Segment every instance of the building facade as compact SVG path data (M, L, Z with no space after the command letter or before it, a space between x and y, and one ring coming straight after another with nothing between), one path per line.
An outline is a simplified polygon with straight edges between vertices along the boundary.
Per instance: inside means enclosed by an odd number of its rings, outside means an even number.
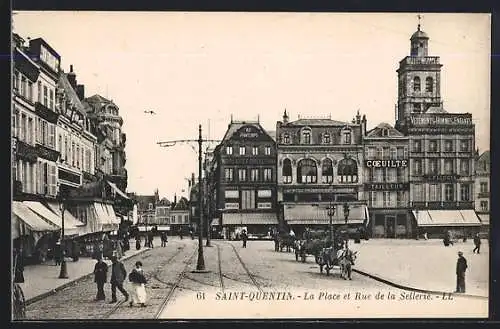
M410 204L420 232L441 235L447 230L454 231L457 236L469 235L481 225L474 211L474 168L475 130L471 113L449 113L444 109L440 94L441 76L441 66L439 56L428 56L428 35L420 29L420 23L417 30L412 36L410 55L401 60L397 71L399 83L396 128L408 136L409 145L410 185Z
M364 141L364 159L363 168L365 200L367 200L371 218L369 230L373 238L408 238L412 236L413 219L409 210L409 199L408 142L408 138L387 123L382 123L365 134Z
M266 235L270 228L278 224L277 218L276 165L276 145L274 139L263 128L258 121L231 121L221 143L214 149L214 157L217 162L214 166L215 172L216 208L215 216L219 218L226 238L236 235L244 228L251 235Z
M276 130L277 146L277 174L278 202L280 206L279 218L282 229L292 227L296 233L300 233L307 227L327 228L330 219L327 209L331 205L336 209L332 219L333 225L346 224L345 215L349 226L353 227L366 224L369 219L366 203L363 199L363 137L366 131L366 116L361 117L358 113L352 122L342 122L333 120L329 118L300 118L290 122L285 110L283 121L277 122ZM350 207L349 213L344 214L344 203Z
M485 233L489 231L490 219L490 212L491 206L490 201L491 179L490 181L491 173L491 168L490 151L486 151L477 156L475 168L475 210L481 221L481 230Z

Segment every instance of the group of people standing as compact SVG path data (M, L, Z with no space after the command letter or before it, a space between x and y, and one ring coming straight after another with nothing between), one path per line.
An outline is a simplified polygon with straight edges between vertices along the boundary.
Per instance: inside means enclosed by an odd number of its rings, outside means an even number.
M145 308L147 296L145 286L147 282L144 272L142 268L143 264L140 260L135 263L135 268L129 273L128 278L133 287L132 298L128 304L132 307L135 303ZM130 300L130 295L124 287L124 283L127 276L127 272L124 265L116 256L112 256L111 259L112 263L111 268L110 285L111 283L111 294L112 294L110 303L115 303L118 301L116 292L118 289L125 298L125 302ZM94 267L94 281L97 286L97 292L96 301L106 300L104 289L104 286L107 281L108 273L108 264L100 257Z

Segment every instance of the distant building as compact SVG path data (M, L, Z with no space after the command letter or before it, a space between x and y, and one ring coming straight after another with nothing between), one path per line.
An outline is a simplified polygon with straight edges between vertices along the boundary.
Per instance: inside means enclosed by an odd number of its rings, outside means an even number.
M488 232L490 223L490 212L491 206L490 202L491 180L491 166L490 151L486 151L477 156L475 167L475 210L481 221L483 231Z
M408 168L409 164L408 155L408 138L387 123L382 123L365 134L364 141L364 159L363 168L365 201L367 199L370 216L370 230L373 238L412 238L413 218L409 209L409 193Z

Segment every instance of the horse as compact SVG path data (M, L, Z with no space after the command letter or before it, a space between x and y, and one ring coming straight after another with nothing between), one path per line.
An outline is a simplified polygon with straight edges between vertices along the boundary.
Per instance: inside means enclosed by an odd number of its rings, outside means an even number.
M352 280L351 275L352 270L352 266L355 265L355 259L356 261L358 251L354 252L348 248L344 249L338 250L336 257L337 257L338 263L340 267L340 274L341 278Z
M316 259L317 264L320 266L320 273L323 273L323 268L324 266L326 271L327 277L330 273L330 270L334 268L332 267L337 264L337 260L335 250L333 247L325 247L327 248L322 248L322 249Z
M286 252L290 252L292 248L294 248L296 247L295 240L296 242L296 238L294 235L286 234L282 234L284 235L280 235L278 239L279 247L279 251L282 252L284 248L285 250L286 248Z

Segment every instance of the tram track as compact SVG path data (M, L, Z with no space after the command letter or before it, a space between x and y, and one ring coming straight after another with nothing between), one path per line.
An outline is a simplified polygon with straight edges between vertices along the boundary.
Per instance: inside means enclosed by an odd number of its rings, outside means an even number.
M262 290L261 284L257 281L255 277L250 271L243 260L242 259L234 245L230 243L225 243L229 245L230 245L235 254L236 254L237 258L248 276L251 280L254 286L258 287L257 288L260 292L264 292L263 288Z

